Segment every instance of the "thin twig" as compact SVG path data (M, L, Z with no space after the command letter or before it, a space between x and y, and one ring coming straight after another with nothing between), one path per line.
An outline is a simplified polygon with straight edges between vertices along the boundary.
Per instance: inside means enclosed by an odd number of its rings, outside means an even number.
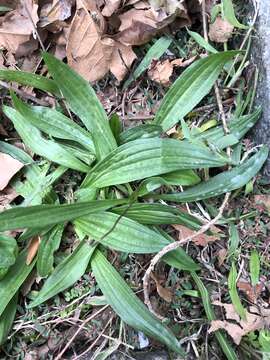
M106 305L103 307L95 313L90 316L89 318L85 319L71 338L63 349L57 356L55 359L56 360L61 360L63 355L70 346L74 340L87 323L90 321L100 313L104 311L109 305Z
M175 250L180 247L184 244L192 240L198 236L203 234L207 231L214 225L215 225L222 216L229 199L231 193L226 193L222 204L220 208L219 212L216 217L209 222L203 226L197 232L190 236L188 236L180 240L170 244L163 248L160 252L155 255L145 273L143 280L143 284L145 303L148 307L150 311L160 318L163 319L160 315L155 312L150 301L149 292L148 290L151 273L154 269L155 266L161 259L164 256L169 252Z

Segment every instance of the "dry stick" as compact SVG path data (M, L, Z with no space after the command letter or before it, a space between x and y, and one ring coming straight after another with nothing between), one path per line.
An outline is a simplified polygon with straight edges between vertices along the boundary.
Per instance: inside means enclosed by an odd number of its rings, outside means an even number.
M226 193L226 194L220 208L219 212L216 217L201 227L201 229L196 232L192 235L170 244L165 247L155 255L146 271L143 279L144 301L148 307L150 311L154 314L160 319L165 319L161 315L156 313L152 306L150 299L149 292L149 282L151 274L155 266L161 259L164 256L169 252L175 250L180 247L185 243L190 241L198 236L203 234L211 228L222 216L226 206L229 200L230 193ZM220 112L224 115L223 120L223 124L225 135L229 132L226 121L226 117L224 111L222 101L218 90L218 95L217 100ZM205 9L205 0L202 0L202 12L204 33L204 37L206 41L208 41L207 30L206 16Z
M28 8L28 6L26 6L26 11L33 27L33 30L36 35L37 38L43 51L45 52L46 50L44 45L39 35L38 31L34 22L31 14Z
M201 227L201 229L192 235L170 244L165 247L158 253L154 257L151 261L150 265L146 271L143 279L143 283L145 303L148 307L151 312L161 319L164 319L160 315L155 312L150 301L149 292L148 290L151 273L154 269L155 266L161 259L164 256L169 252L175 250L180 247L184 244L192 240L198 236L201 235L210 229L222 216L229 199L230 193L226 193L225 197L219 211L218 215L208 223Z
M74 340L87 323L91 320L97 315L105 310L109 305L106 305L103 307L94 314L90 316L90 317L83 321L83 323L82 323L74 334L68 342L64 348L57 356L55 359L56 360L61 360L63 355L70 346Z

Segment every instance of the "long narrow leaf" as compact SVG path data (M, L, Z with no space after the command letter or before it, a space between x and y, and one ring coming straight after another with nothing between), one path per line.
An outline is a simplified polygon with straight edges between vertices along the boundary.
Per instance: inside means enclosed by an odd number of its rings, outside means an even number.
M10 70L0 70L0 80L16 82L22 85L30 86L44 91L46 92L50 92L52 94L59 95L59 90L55 82L54 81L43 76L27 72Z
M197 61L187 68L171 87L165 96L156 115L154 122L156 124L161 125L164 131L168 130L176 124L196 106L211 89L227 61L233 58L238 52L236 51L229 51L210 55L207 57Z
M173 240L170 240L162 234L158 233L139 223L124 216L120 217L121 216L108 212L100 212L89 216L78 219L74 222L77 229L103 245L115 250L133 253L154 253L159 251ZM163 260L181 269L188 270L192 269L197 271L198 267L194 262L182 249L178 249L168 254Z
M100 159L104 157L114 149L117 145L110 128L107 116L100 102L90 84L68 66L48 53L43 53L43 57L45 62L48 67L50 73L54 79L71 109L79 117L91 134L95 147L97 158Z
M8 106L4 106L3 110L6 116L12 121L15 128L18 133L22 139L25 145L29 147L32 151L38 155L43 156L49 160L72 169L77 170L83 172L89 172L89 167L78 159L70 152L69 152L63 148L57 143L51 140L47 140L41 136L40 131L32 125L16 110Z
M90 259L96 246L90 246L85 242L79 243L79 245L72 254L71 254L62 262L57 266L49 278L45 282L42 288L35 299L30 303L28 307L31 308L41 304L54 296L59 293L65 290L74 284L78 280L79 280L86 270Z
M237 272L236 267L234 262L232 262L232 263L228 279L228 283L229 293L231 300L235 310L241 317L241 318L245 320L246 318L246 311L241 302L237 289Z
M254 155L247 161L231 170L223 172L213 177L209 180L205 182L199 184L186 190L181 193L177 193L160 195L151 195L152 198L157 199L161 199L178 202L187 202L196 201L213 197L238 189L245 185L259 172L267 158L269 150L266 146L263 146L258 153Z
M82 185L82 189L89 186L100 188L112 185L125 183L178 170L189 169L195 169L209 167L218 167L230 162L227 157L213 152L209 150L204 146L195 145L178 141L173 139L162 139L154 138L145 140L144 139L136 140L120 146L94 167L91 172L86 178Z
M102 254L101 252L97 250L91 260L91 265L97 281L106 299L116 313L120 316L123 321L132 327L143 332L147 335L156 339L174 351L182 355L184 355L183 351L174 335L158 320L153 316L145 306L132 291L118 273Z
M4 211L5 212L0 213L0 231L3 231L21 228L43 228L52 225L62 223L66 221L70 221L83 216L100 211L104 211L112 207L126 203L127 200L123 199L117 200L99 200L79 203L59 205L41 205L25 207L18 207Z
M2 152L8 154L12 157L25 164L30 164L34 161L33 160L30 155L29 155L25 152L19 148L6 142L0 141L0 152Z
M30 123L45 133L51 136L61 139L65 139L74 141L80 144L93 153L95 151L93 142L89 133L83 129L73 121L72 121L64 115L56 110L40 106L31 107L22 102L20 99L13 95L13 99L15 107Z
M0 346L3 345L6 340L6 339L11 328L15 317L17 307L18 295L16 294L11 300L0 317Z
M30 265L26 265L26 253L24 250L18 257L14 265L10 268L8 272L5 276L0 282L0 316L4 311L6 307L9 303L32 270L35 264L35 258Z

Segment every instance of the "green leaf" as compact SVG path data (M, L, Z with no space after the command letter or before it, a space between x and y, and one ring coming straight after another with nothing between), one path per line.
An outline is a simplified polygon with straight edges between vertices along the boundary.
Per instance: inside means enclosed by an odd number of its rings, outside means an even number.
M13 10L13 9L7 6L0 6L0 12L6 12L12 10Z
M249 263L250 271L251 282L252 286L256 286L259 282L260 278L260 259L259 254L257 250L252 250Z
M260 150L247 161L231 170L223 172L213 177L207 181L203 182L180 193L176 193L160 195L151 195L151 198L160 199L177 202L190 202L215 197L224 193L233 191L245 185L259 172L262 167L268 156L268 148L264 145Z
M136 140L120 146L94 167L89 175L85 179L82 185L82 189L89 186L100 188L112 185L125 183L178 170L189 169L193 169L222 166L231 161L224 155L216 154L209 150L204 146L200 146L182 142L172 139L162 139L155 138L143 140L145 139Z
M59 224L54 227L50 231L46 233L44 237L41 237L41 241L38 249L37 264L37 272L40 277L47 277L51 273L53 269L54 257L54 252L59 248L64 228L64 224Z
M229 23L235 27L242 29L247 29L250 27L245 25L244 25L239 22L236 17L233 5L232 0L222 0L222 4L223 12L225 18Z
M174 207L160 204L146 203L134 203L131 205L123 205L115 208L111 210L112 212L129 218L142 224L149 225L179 224L186 226L193 230L199 230L203 224L199 220L188 213Z
M67 65L48 53L43 53L43 57L45 62L48 67L50 73L53 77L72 111L79 117L91 134L95 147L95 152L98 159L101 159L117 147L115 139L111 131L106 113L90 84Z
M120 316L123 321L137 330L141 331L148 336L154 338L165 345L172 350L184 356L183 351L174 335L158 320L150 313L146 307L133 292L118 273L102 254L101 252L97 250L91 260L91 264L93 272L100 287L108 302L116 313Z
M0 317L0 346L4 344L6 340L10 330L11 330L12 326L15 316L17 308L17 300L18 298L17 293L10 301L3 312Z
M5 276L0 282L0 316L4 311L6 307L17 292L20 287L24 282L30 273L33 268L35 264L35 258L30 265L26 265L26 251L22 251L19 255L16 260L15 264L11 266L9 270Z
M86 217L80 218L74 221L76 229L92 238L103 245L115 250L130 253L139 253L143 254L148 253L154 253L159 251L173 240L166 237L154 231L143 225L123 216L120 219L120 216L109 212L100 212ZM167 255L167 257L163 260L169 263L173 261L176 267L187 270L193 269L197 271L198 267L190 257L186 255L183 249L178 249Z
M209 321L215 320L216 318L211 302L211 300L208 291L199 277L196 273L192 272L191 275L199 290L201 295L204 308L207 317ZM219 330L220 331L215 331L214 335L219 343L220 347L221 347L223 352L228 360L238 360L238 356L236 354L234 350L231 346L227 338L223 333L223 332Z
M75 250L62 262L58 265L50 276L45 282L42 288L39 292L37 296L28 306L28 308L32 308L41 304L53 297L57 294L64 291L71 286L82 277L87 268L90 259L96 246L90 246L85 242L81 242Z
M40 106L31 107L22 102L20 99L14 96L14 106L31 124L50 136L61 139L65 139L73 141L81 145L93 153L95 151L93 142L91 138L90 134L73 121L61 113L53 109L48 108Z
M236 267L234 262L232 262L232 263L228 279L228 283L229 293L231 300L235 310L239 315L241 318L245 320L246 318L246 311L242 304L239 296L237 290L237 272Z
M1 234L0 235L0 269L3 268L7 268L9 267L15 263L18 252L18 248L16 240L12 237Z
M158 60L164 53L168 48L170 45L172 41L171 39L164 36L157 40L150 48L143 59L135 70L124 84L123 89L125 89L134 81L146 70L147 70L153 60Z
M16 82L22 85L24 85L36 88L52 94L59 95L59 90L54 80L49 79L46 77L27 72L10 70L0 70L0 80L2 80L10 82Z
M120 136L122 129L122 125L121 121L119 117L116 113L113 113L110 118L109 122L111 130L115 139L117 143L117 145L120 141Z
M148 138L159 137L162 133L163 131L161 126L152 124L143 124L138 126L128 129L124 131L120 134L120 144L122 144L135 140L144 138L144 139Z
M43 228L51 225L63 223L64 222L73 220L82 216L106 210L112 207L126 203L128 201L124 199L114 200L98 200L80 203L57 205L46 205L48 204L25 207L18 207L4 211L5 212L0 213L0 231L4 231L9 230L25 228Z
M229 243L228 256L231 257L231 256L234 257L238 248L240 241L239 235L236 225L232 223L229 228L229 235L230 235L229 239Z
M225 64L239 52L235 51L230 51L210 55L207 57L199 60L195 62L187 68L170 88L163 100L155 117L154 123L162 126L163 130L166 131L172 127L191 111L209 92L217 79Z
M192 170L178 170L165 174L163 174L162 177L167 183L167 184L172 185L190 186L198 184L201 180L199 176Z
M199 33L191 31L187 29L188 34L203 48L209 52L215 54L219 52L205 40Z
M89 172L89 167L83 163L69 152L63 148L57 143L51 140L47 140L41 136L40 131L29 123L18 111L10 107L4 106L3 110L5 114L12 122L16 130L20 136L25 145L29 147L32 151L38 155L46 158L49 160L69 168L83 172Z
M25 152L19 148L6 142L0 141L0 152L5 153L16 159L24 164L29 164L33 163L33 159Z
M260 117L262 110L260 106L257 110L250 114L234 118L232 118L228 125L230 131L230 135L234 136L235 140L240 140L256 123ZM217 126L199 134L194 135L194 138L197 140L205 141L214 145L217 149L221 150L225 148L226 144L224 141L225 136L224 131L222 126Z

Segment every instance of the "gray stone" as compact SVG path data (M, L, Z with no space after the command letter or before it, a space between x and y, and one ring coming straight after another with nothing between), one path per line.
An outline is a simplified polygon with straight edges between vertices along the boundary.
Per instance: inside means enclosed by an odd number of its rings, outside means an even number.
M253 50L252 51L253 62L259 67L259 77L258 88L256 98L256 103L262 105L263 109L263 114L259 122L253 132L254 141L258 144L267 144L270 148L270 5L269 0L260 0L259 3L260 8L259 11L259 15L257 23L257 33L252 45ZM264 168L263 173L270 180L270 156Z

